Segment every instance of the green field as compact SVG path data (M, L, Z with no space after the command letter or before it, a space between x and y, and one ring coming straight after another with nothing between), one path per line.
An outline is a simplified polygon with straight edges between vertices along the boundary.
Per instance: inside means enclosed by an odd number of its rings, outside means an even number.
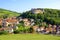
M60 40L60 37L58 36L49 35L37 34L14 34L10 35L0 35L0 40Z
M13 11L8 10L6 9L0 8L0 18L3 18L4 16L11 17L15 17L20 15L20 13Z

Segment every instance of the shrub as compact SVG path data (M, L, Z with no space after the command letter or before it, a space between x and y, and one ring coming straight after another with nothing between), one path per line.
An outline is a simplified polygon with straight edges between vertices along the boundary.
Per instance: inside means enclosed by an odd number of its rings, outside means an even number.
M33 32L33 28L31 26L28 30L30 31L27 32L32 33Z
M1 24L0 27L1 28L2 28Z
M14 33L15 34L21 33L20 32L19 30L15 30Z
M8 31L0 31L0 35L4 35L8 34Z

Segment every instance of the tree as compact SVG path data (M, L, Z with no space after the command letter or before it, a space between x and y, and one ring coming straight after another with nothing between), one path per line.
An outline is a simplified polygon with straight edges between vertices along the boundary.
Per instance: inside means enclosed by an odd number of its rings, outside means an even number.
M10 15L6 14L4 15L3 16L4 20L5 19Z

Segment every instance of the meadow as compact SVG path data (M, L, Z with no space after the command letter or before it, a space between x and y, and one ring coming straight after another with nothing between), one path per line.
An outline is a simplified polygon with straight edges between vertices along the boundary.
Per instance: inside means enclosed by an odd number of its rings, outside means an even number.
M0 35L0 40L60 40L60 37L58 36L49 35L39 34L14 34L10 35Z

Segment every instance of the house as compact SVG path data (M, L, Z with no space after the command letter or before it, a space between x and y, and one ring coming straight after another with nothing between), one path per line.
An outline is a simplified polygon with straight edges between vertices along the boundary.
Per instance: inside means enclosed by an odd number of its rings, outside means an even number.
M40 27L40 32L43 33L45 32L45 27L43 26Z
M30 20L28 18L24 18L23 21L26 22Z
M23 19L24 18L20 17L19 16L18 21L23 21Z
M60 24L57 28L57 34L59 34L60 36Z
M9 23L5 20L7 19L3 19L2 22L2 27L7 27Z
M37 29L40 27L37 25L33 26L32 25L33 31L33 32L37 32Z
M6 21L11 24L15 23L18 24L19 24L19 21L14 17L12 18L7 18Z
M0 18L0 25L2 25L2 20L4 20Z
M8 18L5 20L9 23L8 27L9 25L15 29L16 28L18 27L15 25L19 24L19 22L15 17L13 18Z
M52 28L52 34L56 34L57 30L56 31L57 26L55 25L53 25Z
M48 27L52 27L51 23L50 25L49 23Z
M35 23L33 22L32 21L30 25L33 26L34 26Z
M24 26L30 26L31 23L28 18L24 18L24 20L23 18Z
M31 22L34 22L34 19L30 19Z
M14 32L13 28L10 28L9 26L8 31L9 33L13 33Z

